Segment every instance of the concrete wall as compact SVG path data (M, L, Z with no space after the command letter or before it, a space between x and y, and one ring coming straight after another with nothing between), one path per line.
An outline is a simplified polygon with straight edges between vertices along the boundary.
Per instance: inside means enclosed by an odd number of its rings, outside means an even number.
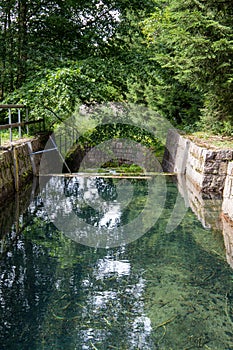
M162 163L162 166L164 170L170 173L174 172L180 174L185 174L190 144L190 140L189 140L182 136L174 129L170 129L167 135L166 146Z
M223 195L223 205L222 209L224 214L227 215L233 222L233 162L229 162L227 170L227 174L224 188Z
M0 201L4 200L19 190L33 175L39 169L40 159L41 155L36 155L32 158L29 154L43 149L46 141L48 137L44 135L42 136L38 136L32 139L22 140L12 143L11 149L0 151Z

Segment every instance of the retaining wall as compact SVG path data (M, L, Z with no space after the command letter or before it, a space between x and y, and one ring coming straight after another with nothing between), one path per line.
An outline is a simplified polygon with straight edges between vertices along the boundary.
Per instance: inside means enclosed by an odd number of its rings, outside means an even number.
M178 188L185 202L185 205L190 207L197 216L204 227L222 231L226 250L226 258L231 267L233 267L233 149L207 149L196 144L174 130L170 130L167 137L166 150L164 155L163 164L164 171L173 172L177 173Z
M190 140L185 138L178 133L175 129L170 129L168 132L166 142L166 146L162 163L163 170L172 173L174 172L180 174L185 174L190 144Z
M163 161L163 169L169 172L173 172L181 174L185 174L187 179L199 190L204 193L217 193L222 194L224 189L227 172L228 164L233 158L233 150L229 149L208 149L200 146L181 135L174 129L168 131L166 149Z
M20 189L39 169L41 155L35 155L31 158L29 153L38 151L43 149L47 139L47 136L43 135L44 136L38 136L32 139L26 139L15 142L11 144L11 148L0 151L0 201L3 201L11 195L20 190Z

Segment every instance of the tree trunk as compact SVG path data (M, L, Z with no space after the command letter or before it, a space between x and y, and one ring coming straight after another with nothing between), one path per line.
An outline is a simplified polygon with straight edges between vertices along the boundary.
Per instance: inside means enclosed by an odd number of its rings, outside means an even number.
M17 88L21 86L25 79L26 75L26 71L27 51L27 17L28 7L27 0L19 0L18 3L18 48L17 69L17 80L16 84Z

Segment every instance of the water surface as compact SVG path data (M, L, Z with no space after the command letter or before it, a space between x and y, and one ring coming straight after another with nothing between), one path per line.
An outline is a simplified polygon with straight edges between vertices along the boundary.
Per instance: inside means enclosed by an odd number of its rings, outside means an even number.
M50 220L44 207L43 198L39 195L34 198L23 214L19 215L16 223L3 234L0 267L0 350L52 349L79 350L104 349L132 350L175 349L217 349L226 350L233 349L233 271L226 261L224 244L222 234L218 229L204 229L190 208L176 229L169 233L165 230L177 197L177 186L168 179L166 201L162 214L152 228L140 238L128 244L110 248L98 248L82 245L58 230ZM81 177L70 182L64 181L64 193L70 201L72 209L77 216L93 227L109 227L110 234L114 234L114 227L122 228L142 211L148 192L147 182L143 180L132 180L132 191L127 204L123 209L118 201L117 180L97 178L94 183L87 179L84 187ZM96 193L107 203L113 203L112 215L102 212L94 205L93 198L97 201ZM154 207L148 215L153 215L158 208ZM92 205L88 200L92 194ZM94 185L97 192L93 192Z

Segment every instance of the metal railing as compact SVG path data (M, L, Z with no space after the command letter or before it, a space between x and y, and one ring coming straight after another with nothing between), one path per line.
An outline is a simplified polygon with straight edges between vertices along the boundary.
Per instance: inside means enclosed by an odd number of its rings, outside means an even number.
M28 107L24 105L18 104L0 104L0 109L8 109L8 124L0 125L0 146L1 144L1 131L4 130L9 129L9 141L12 142L13 140L13 136L12 129L14 128L18 128L18 137L21 138L22 136L22 127L26 126L26 134L29 134L29 125L34 124L43 123L43 128L45 128L44 123L44 119L40 119L32 121L29 121L28 118L29 113L28 112ZM17 111L17 122L12 122L12 109L16 109ZM25 121L22 121L22 117L21 110L24 109L25 111Z

